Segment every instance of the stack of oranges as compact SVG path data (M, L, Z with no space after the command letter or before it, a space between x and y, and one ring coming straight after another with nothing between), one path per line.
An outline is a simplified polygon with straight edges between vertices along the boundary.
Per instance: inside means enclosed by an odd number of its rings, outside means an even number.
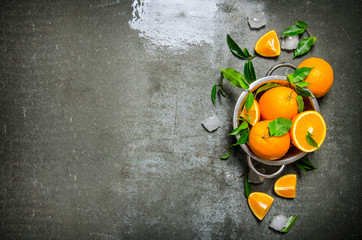
M326 135L326 124L324 119L318 111L311 110L299 112L297 98L298 95L292 87L287 85L275 87L264 92L259 99L255 99L253 106L247 112L244 107L240 117L248 116L250 120L249 122L252 126L249 136L248 144L251 149L257 156L267 160L277 160L284 156L289 150L293 146L304 152L312 152L318 149L322 144ZM327 62L319 58L309 58L302 62L298 67L313 67L309 75L305 80L311 85L307 86L316 97L320 97L326 94L331 87L333 82L333 70ZM275 137L269 135L268 123L280 117L286 118L292 120L292 126L289 132L282 136ZM307 134L314 139L318 146L312 146L307 140Z

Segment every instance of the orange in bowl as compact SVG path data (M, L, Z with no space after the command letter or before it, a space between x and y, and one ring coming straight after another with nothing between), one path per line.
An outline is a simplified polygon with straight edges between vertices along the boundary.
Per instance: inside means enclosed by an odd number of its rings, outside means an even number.
M244 106L242 111L240 115L243 118L247 120L251 125L255 125L260 119L260 112L259 105L257 101L258 100L254 100L253 104L249 110L247 110L245 106Z
M290 130L290 136L293 143L298 149L304 152L312 152L318 149L322 144L325 139L327 129L325 121L321 114L319 112L312 110L308 111L305 111L298 114L292 119L292 126ZM314 140L318 147L311 145L308 141L308 134Z
M260 112L262 120L273 120L277 118L282 117L292 119L298 112L297 93L293 89L283 86L279 86L281 87L276 87L269 90L264 93L261 97L259 101Z
M260 121L255 124L251 129L249 135L248 144L251 149L254 153L256 155L261 158L268 160L276 160L284 156L288 152L290 145L290 139L289 132L282 136L275 137L269 135L269 130L268 125L272 120L266 120L264 121Z

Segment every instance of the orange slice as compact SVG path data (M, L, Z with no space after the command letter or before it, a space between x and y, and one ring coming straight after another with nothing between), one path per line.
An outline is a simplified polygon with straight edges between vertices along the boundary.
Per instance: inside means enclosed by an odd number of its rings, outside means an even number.
M308 111L302 112L296 115L292 120L292 126L290 132L291 139L294 145L300 150L304 152L312 152L318 149L322 144L325 138L327 129L325 121L321 114L316 111L310 110L312 111ZM319 147L312 146L307 142L307 138L308 132L310 133L312 138L314 139L318 146Z
M280 45L279 40L277 34L275 30L271 30L262 36L257 42L255 46L255 51L260 55L266 57L272 57L279 56L281 51L280 49Z
M296 174L288 174L281 177L276 181L274 185L274 189L275 193L282 197L289 198L294 198L296 193L296 190L297 178Z
M242 111L240 115L243 118L247 120L248 120L251 125L255 125L260 119L260 114L259 105L257 101L258 100L254 100L254 102L250 109L248 110L247 111L245 106L244 106Z
M262 220L265 216L269 210L274 200L274 198L267 194L262 192L254 192L250 194L248 198L248 204L251 210L256 217L260 220Z

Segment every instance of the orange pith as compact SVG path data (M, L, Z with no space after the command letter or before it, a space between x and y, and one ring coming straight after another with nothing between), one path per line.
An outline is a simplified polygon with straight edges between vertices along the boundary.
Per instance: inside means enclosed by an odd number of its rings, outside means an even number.
M265 216L269 210L274 200L274 198L269 195L265 193L259 192L254 192L250 194L248 198L248 204L251 210L256 217L260 220L262 220Z
M296 174L288 174L281 177L276 181L274 185L274 189L275 193L282 197L289 198L294 198L296 193L296 190L297 178Z
M240 115L243 118L247 120L250 119L249 123L252 125L254 125L258 122L260 118L260 114L259 105L257 101L258 100L254 100L254 102L252 106L249 110L246 110L246 107L244 106L242 111Z
M257 42L255 46L255 51L260 55L266 57L272 57L279 56L280 54L280 45L278 37L276 32L274 31L276 30L271 30L262 36Z
M256 155L261 158L268 160L275 160L280 158L284 156L287 152L290 146L290 137L288 131L285 135L278 137L273 137L269 135L269 131L268 124L272 121L268 120L260 121L255 124L250 131L249 136L248 142L249 146L254 153Z
M316 58L312 57L305 60L298 66L298 68L305 67L313 67L313 68L306 79L304 80L310 84L308 87L311 92L317 97L321 97L325 95L330 89L332 87L333 81L333 70L329 63L324 60L320 58Z
M308 131L312 134L312 138L316 141L319 147L321 146L325 138L327 129L325 121L321 114L316 111L310 110L312 111L307 111L297 114L292 120L292 126L290 130L290 134L292 142L300 150L306 152L312 152L318 149L318 148L312 146L307 142L306 138Z
M298 106L296 98L298 94L292 89L287 87L282 86L276 87L269 90L264 93L261 97L259 101L260 112L262 120L273 120L276 118L282 117L292 119L298 112Z

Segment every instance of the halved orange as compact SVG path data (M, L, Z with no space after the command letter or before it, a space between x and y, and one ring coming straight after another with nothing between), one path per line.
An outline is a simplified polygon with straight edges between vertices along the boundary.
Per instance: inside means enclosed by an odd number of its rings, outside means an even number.
M281 51L280 46L279 40L277 34L275 30L271 30L262 36L257 42L255 46L255 51L260 55L266 57L274 57L279 56Z
M311 111L307 111L297 114L292 120L292 126L290 132L291 139L294 145L300 150L304 152L312 152L318 149L322 144L326 136L327 127L324 119L320 113L316 111L312 110ZM317 144L318 148L309 144L307 141L308 132Z
M274 185L274 189L275 193L282 197L289 198L294 198L296 193L296 190L297 178L296 174L288 174L281 177L276 181Z
M262 220L265 216L269 210L274 200L274 198L267 194L262 192L253 192L249 195L248 200L248 204L251 210L256 217L260 220Z
M246 107L244 106L242 111L240 115L243 118L247 120L248 120L251 125L255 125L260 119L260 114L259 105L257 101L257 100L254 99L254 103L253 104L249 110L246 110Z

